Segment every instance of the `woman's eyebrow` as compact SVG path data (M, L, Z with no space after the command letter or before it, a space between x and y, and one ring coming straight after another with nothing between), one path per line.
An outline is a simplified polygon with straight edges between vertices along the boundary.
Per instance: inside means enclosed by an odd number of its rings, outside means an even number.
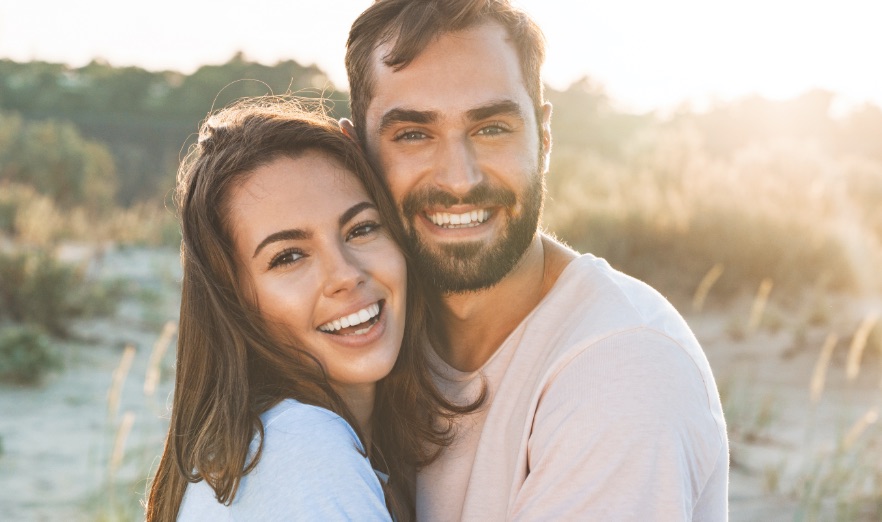
M263 248L272 243L280 241L293 240L304 240L312 238L312 232L306 231L302 229L286 229L268 235L256 248L252 257L255 258ZM354 205L342 213L338 221L339 227L343 226L361 212L367 209L377 209L374 203L367 201L363 201Z
M343 226L354 217L358 214L364 210L369 208L376 209L376 206L371 202L367 201L363 201L354 205L347 210L340 216L339 221L339 226Z
M301 229L288 229L273 233L266 237L256 248L252 257L255 258L263 248L272 243L280 241L291 240L300 240L309 239L312 237L312 233Z

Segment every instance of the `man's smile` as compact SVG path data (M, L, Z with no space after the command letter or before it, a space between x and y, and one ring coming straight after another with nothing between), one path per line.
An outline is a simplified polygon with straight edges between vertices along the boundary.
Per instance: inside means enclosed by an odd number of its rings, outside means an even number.
M426 217L434 224L443 228L464 228L475 227L487 221L491 215L491 211L487 209L480 209L462 213L437 212L426 212Z

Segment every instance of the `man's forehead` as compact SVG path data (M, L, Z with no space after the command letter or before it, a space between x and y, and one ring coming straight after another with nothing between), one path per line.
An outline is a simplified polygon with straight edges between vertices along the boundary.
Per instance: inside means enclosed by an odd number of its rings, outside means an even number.
M434 40L406 66L398 68L383 63L394 43L389 42L375 49L372 66L372 93L369 112L385 111L393 107L424 110L458 109L465 110L502 100L508 100L523 104L530 100L516 51L508 40L507 34L502 27L485 25L466 30L443 34Z

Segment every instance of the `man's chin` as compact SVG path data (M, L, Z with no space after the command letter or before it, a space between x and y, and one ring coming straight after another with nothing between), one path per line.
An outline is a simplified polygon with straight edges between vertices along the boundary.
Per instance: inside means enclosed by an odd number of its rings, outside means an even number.
M448 243L441 245L427 245L423 243L412 244L417 271L425 278L440 292L446 294L453 294L474 292L486 289L495 285L507 275L520 257L510 252L505 253L499 244L489 245L479 241L469 241L460 243Z

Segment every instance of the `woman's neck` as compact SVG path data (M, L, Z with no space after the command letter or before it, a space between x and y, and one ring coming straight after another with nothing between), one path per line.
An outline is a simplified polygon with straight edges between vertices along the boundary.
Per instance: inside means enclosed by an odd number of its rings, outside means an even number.
M355 428L361 433L366 452L370 453L371 441L371 419L373 412L375 397L376 383L371 384L334 386L343 401L349 409L355 421L359 425Z

